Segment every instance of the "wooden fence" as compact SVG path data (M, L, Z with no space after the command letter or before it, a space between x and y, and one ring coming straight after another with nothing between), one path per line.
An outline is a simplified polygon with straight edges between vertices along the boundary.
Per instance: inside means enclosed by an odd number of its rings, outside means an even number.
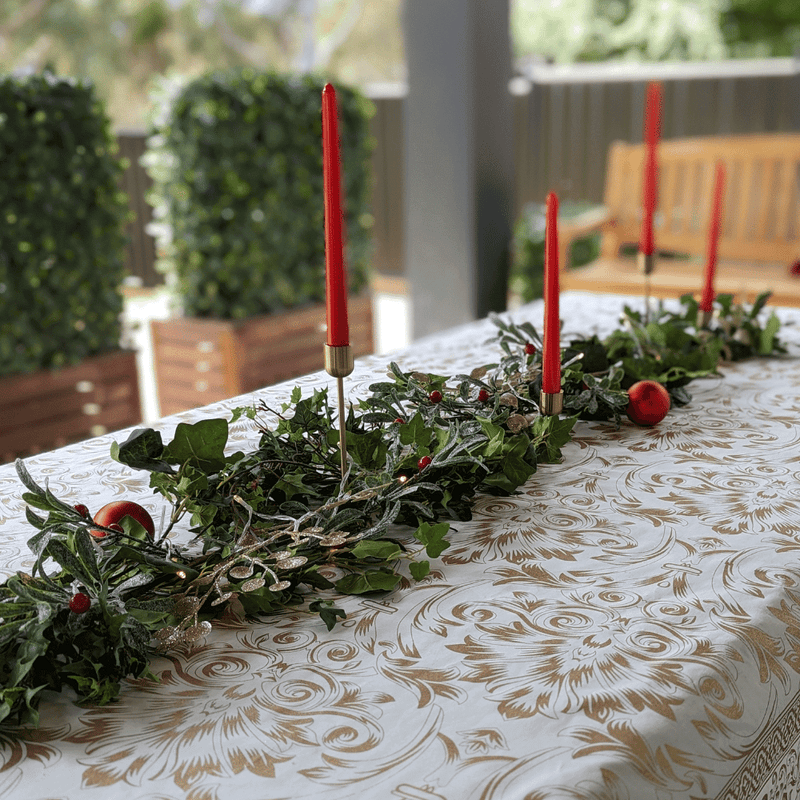
M664 86L663 138L741 133L800 131L800 60L784 59L645 65L607 64L526 66L513 81L516 174L515 215L528 203L541 203L549 190L557 190L562 200L602 202L607 150L613 140L642 141L644 95L648 80L660 80ZM375 239L374 269L382 276L402 276L404 271L403 218L403 100L406 87L394 85L372 87L368 92L377 109L370 128L376 144L373 156L373 208ZM138 161L145 148L144 134L119 134L121 151L131 162L124 181L136 219L129 225L130 243L127 260L129 272L148 287L161 282L161 276L153 270L154 242L144 231L151 214L143 196L149 181Z

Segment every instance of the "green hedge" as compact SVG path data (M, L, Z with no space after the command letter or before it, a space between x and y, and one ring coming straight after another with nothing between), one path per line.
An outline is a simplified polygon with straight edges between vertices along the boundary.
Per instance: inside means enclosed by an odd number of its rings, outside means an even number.
M122 167L114 153L116 146L106 117L91 85L45 74L21 78L9 76L0 77L0 321L0 376L77 363L89 356L120 348L122 297L119 291L124 275L124 225L128 212L127 198L118 190Z
M321 125L321 92L325 82L318 79L244 70L203 75L178 90L149 140L149 150L144 162L155 184L149 196L160 224L158 268L170 277L187 316L239 319L324 300L324 227ZM352 90L337 86L347 229L347 260L351 290L357 291L366 284L371 243L369 156L371 145L367 124L372 105Z

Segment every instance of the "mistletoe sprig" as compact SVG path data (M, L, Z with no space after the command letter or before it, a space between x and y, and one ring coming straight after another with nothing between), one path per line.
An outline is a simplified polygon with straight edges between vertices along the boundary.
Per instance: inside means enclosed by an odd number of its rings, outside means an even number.
M346 613L336 605L338 597L388 591L410 579L423 580L445 548L451 521L468 520L478 493L509 495L531 478L540 463L557 462L578 418L620 421L627 405L627 387L642 378L664 382L676 402L688 402L687 383L715 371L721 359L783 353L774 313L762 327L758 317L766 297L747 310L722 297L710 329L695 330L696 304L686 297L678 314L660 310L648 321L626 308L622 327L604 340L595 337L572 340L562 354L566 417L543 417L538 408L541 373L540 336L530 323L515 325L495 316L501 360L453 377L403 370L392 362L386 379L372 384L369 395L348 413L348 473L340 475L335 417L325 390L304 397L296 388L288 404L234 410L231 419L207 419L179 426L168 444L154 429L140 429L112 448L111 457L128 466L150 472L150 485L170 506L169 518L156 539L129 516L98 540L96 523L37 483L20 460L17 464L30 524L37 530L28 543L36 559L31 574L18 573L0 585L0 720L37 724L41 691L72 686L82 701L103 704L115 698L126 676L148 676L151 655L202 638L211 630L211 620L225 613L257 618L291 607L318 615L330 629ZM244 416L258 428L259 444L251 451L226 454L230 424ZM179 522L192 536L186 543L174 535Z

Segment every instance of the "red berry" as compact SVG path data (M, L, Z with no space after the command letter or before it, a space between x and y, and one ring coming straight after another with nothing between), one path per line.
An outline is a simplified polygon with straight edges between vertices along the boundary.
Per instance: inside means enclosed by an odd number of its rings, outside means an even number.
M637 424L644 426L652 426L661 421L666 415L670 408L670 399L669 394L665 387L656 381L640 381L631 386L628 391L629 397L629 403L627 409L627 413L630 419Z
M82 517L86 518L90 518L90 514L89 510L87 506L79 503L74 505L73 507Z
M489 392L485 389L481 389L478 395L478 399L480 402L484 402L488 401L489 397Z
M150 538L154 538L155 525L148 511L138 504L130 501L112 501L101 508L94 516L93 521L104 527L111 527L116 524L126 516L130 516L142 525ZM94 529L91 534L97 538L105 538L106 532Z
M429 395L429 400L433 403L438 403L443 400L443 396L441 392L437 390L433 390Z
M82 614L89 610L91 604L91 600L89 596L82 592L78 592L69 600L69 607L72 612L76 614Z
M533 355L537 352L536 348L531 342L525 344L524 351L526 355Z
M430 456L424 456L418 460L418 468L421 472L423 470L431 464L432 460Z
M396 419L395 417L394 423L399 424L405 424L405 420L399 417L397 417Z

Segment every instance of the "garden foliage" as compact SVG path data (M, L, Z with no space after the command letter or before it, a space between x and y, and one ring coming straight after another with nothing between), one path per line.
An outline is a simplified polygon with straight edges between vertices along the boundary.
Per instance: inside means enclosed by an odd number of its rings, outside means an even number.
M172 277L186 316L241 319L324 300L324 225L321 132L321 94L324 82L312 77L288 76L245 70L205 74L177 90L166 113L155 125L145 163L155 183L150 198L160 222L159 268ZM356 292L366 284L371 238L371 218L369 214L369 103L355 92L339 86L338 97L350 288Z
M90 84L45 74L25 77L6 76L0 79L0 207L3 213L0 228L0 376L79 363L87 357L119 348L123 299L119 291L124 275L124 226L128 213L127 198L119 189L122 166L105 112Z

